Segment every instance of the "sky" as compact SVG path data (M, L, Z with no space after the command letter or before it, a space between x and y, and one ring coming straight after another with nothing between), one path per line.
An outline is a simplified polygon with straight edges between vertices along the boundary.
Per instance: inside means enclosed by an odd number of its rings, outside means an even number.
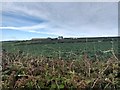
M118 3L116 2L6 2L2 3L2 9L0 9L0 15L2 15L2 25L0 28L1 31L2 29L2 37L0 41L15 40L28 40L34 38L45 38L49 37L54 38L59 36L68 37L97 37L118 36Z

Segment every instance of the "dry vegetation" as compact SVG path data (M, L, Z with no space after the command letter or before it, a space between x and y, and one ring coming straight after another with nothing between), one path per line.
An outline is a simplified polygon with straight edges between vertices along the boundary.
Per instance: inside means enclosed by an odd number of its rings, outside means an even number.
M79 90L83 89L86 90L91 90L91 88L97 90L120 90L120 62L114 55L109 58L110 59L100 60L96 57L96 61L95 59L94 61L89 58L87 53L84 53L82 56L82 60L65 60L59 59L53 60L48 58L42 57L34 57L27 55L26 56L23 52L9 53L7 51L3 51L2 58L2 89L12 88L10 89L13 90L15 89L13 88L27 88L24 90L33 90L33 88L39 90L37 89L48 88L52 90L55 89L61 89L70 90L74 88L78 89Z

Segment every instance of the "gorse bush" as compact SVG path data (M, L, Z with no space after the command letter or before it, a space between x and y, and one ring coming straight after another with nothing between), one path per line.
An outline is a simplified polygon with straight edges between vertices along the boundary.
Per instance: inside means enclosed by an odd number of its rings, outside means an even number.
M120 88L120 61L116 59L112 54L108 59L102 60L101 60L98 58L95 59L97 60L92 60L87 53L85 53L81 56L81 60L62 60L61 58L59 59L46 58L41 56L37 57L33 57L25 54L24 52L8 53L8 52L4 50L2 53L2 89L6 89L9 88L13 90L16 88L26 88L27 90L38 89L46 88L51 90L56 89L60 90L61 89L68 89L70 90L75 88L79 90L81 89L90 90L92 89L103 90L109 89L114 90L119 90Z

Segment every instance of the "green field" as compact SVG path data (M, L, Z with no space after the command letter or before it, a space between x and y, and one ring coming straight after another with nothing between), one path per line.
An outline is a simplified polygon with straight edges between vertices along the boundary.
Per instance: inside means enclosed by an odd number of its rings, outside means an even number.
M1 86L2 84L2 90L10 89L11 90L16 90L16 88L21 89L21 88L25 90L38 90L45 89L45 88L49 90L62 90L60 89L69 90L74 90L72 89L81 90L120 90L120 66L119 55L120 55L118 51L120 50L118 40L107 40L99 42L97 42L101 40L94 41L90 41L88 38L88 41L77 42L77 40L73 44L73 41L66 42L66 41L59 42L57 41L47 42L47 40L42 42L40 41L12 41L2 42L2 81Z
M26 54L28 54L34 56L41 56L49 58L58 59L63 59L67 60L72 59L79 60L83 54L84 53L86 52L90 58L94 59L95 57L96 54L100 59L109 58L111 55L112 54L110 50L112 50L113 49L115 54L117 55L118 53L118 41L107 41L97 42L99 41L93 42L82 42L66 43L67 42L61 43L39 43L35 44L37 43L27 44L33 41L27 41L25 42L3 42L2 47L3 45L3 49L7 50L8 52L12 52L12 53L14 52L21 51Z

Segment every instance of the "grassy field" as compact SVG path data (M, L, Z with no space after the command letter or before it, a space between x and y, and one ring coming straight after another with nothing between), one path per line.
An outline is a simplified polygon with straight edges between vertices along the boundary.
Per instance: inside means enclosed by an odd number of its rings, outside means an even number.
M67 60L65 59L80 59L81 55L85 52L87 52L88 55L89 53L89 57L94 58L95 54L98 54L98 57L102 59L103 58L105 58L110 57L111 53L112 52L108 52L112 49L114 50L115 54L118 54L118 41L113 41L111 44L111 41L105 41L103 42L86 42L70 43L57 43L41 44L23 44L22 46L22 42L17 43L15 42L4 42L3 45L3 49L7 50L9 52L15 52L20 50L21 51L25 53L29 54L33 56L42 56L50 58L55 58L55 59L59 58Z
M46 89L44 88L51 90L59 90L63 89L68 90L72 90L76 88L78 90L119 90L120 88L120 71L119 50L119 43L118 41L88 42L62 43L30 43L33 41L21 41L19 42L3 42L2 45L2 50L3 48L2 55L2 89L4 90L10 88L8 89L14 90L15 88L27 90L32 90L32 89L37 90Z

